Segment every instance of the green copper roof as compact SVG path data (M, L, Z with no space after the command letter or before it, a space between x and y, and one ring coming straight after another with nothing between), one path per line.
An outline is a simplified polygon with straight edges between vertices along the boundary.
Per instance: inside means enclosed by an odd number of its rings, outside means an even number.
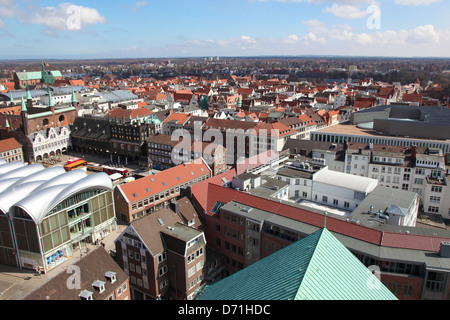
M8 119L6 119L6 128L10 128L10 125Z
M42 72L40 71L36 72L18 72L16 73L19 79L20 80L24 81L29 80L38 80L42 79Z
M72 87L72 92L71 101L72 103L76 103L77 102L75 94L73 89Z
M22 95L21 100L21 112L27 112L27 109L24 98L23 97Z
M207 286L202 293L198 296L198 300L396 300L395 296L343 245L325 228L324 228L278 251L240 271L214 284Z
M50 107L54 106L54 103L52 97L50 89L49 91L49 106L52 106Z
M32 98L31 93L28 89L27 91L26 98L27 100L31 100Z

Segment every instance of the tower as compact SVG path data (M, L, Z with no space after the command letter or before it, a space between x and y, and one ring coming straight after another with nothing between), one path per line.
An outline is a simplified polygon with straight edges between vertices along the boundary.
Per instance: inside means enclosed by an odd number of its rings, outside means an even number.
M26 136L30 134L28 126L28 110L24 99L22 95L21 100L21 112L20 114L22 119L23 129L23 130ZM30 102L31 104L31 99Z
M77 102L77 100L73 89L72 87L72 91L71 102L72 106L76 106Z

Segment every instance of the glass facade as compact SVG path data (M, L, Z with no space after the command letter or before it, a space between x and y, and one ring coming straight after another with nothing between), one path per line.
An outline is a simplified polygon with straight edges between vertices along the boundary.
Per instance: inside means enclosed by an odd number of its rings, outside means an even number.
M112 192L99 189L91 189L76 194L62 201L51 210L37 227L34 222L27 213L20 208L13 206L15 233L22 266L28 268L34 268L38 266L47 270L64 261L66 257L71 256L74 250L80 242L94 242L96 238L96 232L100 233L114 223L115 213Z

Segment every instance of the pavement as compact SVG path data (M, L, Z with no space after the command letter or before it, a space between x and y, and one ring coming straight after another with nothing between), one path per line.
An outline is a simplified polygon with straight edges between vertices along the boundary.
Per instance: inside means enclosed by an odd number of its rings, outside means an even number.
M70 258L45 274L37 275L35 271L31 270L15 268L7 266L0 265L0 300L19 300L57 275L65 270L71 265L80 260L80 258L101 245L89 244L83 244L81 250L77 250L75 254ZM114 242L124 230L128 226L118 222L117 228L105 237L102 241L105 244L105 248L109 253L111 250L115 251L115 246Z

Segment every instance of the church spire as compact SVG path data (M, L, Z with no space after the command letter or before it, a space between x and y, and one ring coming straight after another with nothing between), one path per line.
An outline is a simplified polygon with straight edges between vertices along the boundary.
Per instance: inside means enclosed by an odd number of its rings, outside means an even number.
M54 107L54 104L51 93L51 91L49 88L49 107Z
M28 112L25 101L22 95L21 100L21 112Z
M74 90L72 87L72 92L71 103L73 104L77 102L76 96L75 95Z

